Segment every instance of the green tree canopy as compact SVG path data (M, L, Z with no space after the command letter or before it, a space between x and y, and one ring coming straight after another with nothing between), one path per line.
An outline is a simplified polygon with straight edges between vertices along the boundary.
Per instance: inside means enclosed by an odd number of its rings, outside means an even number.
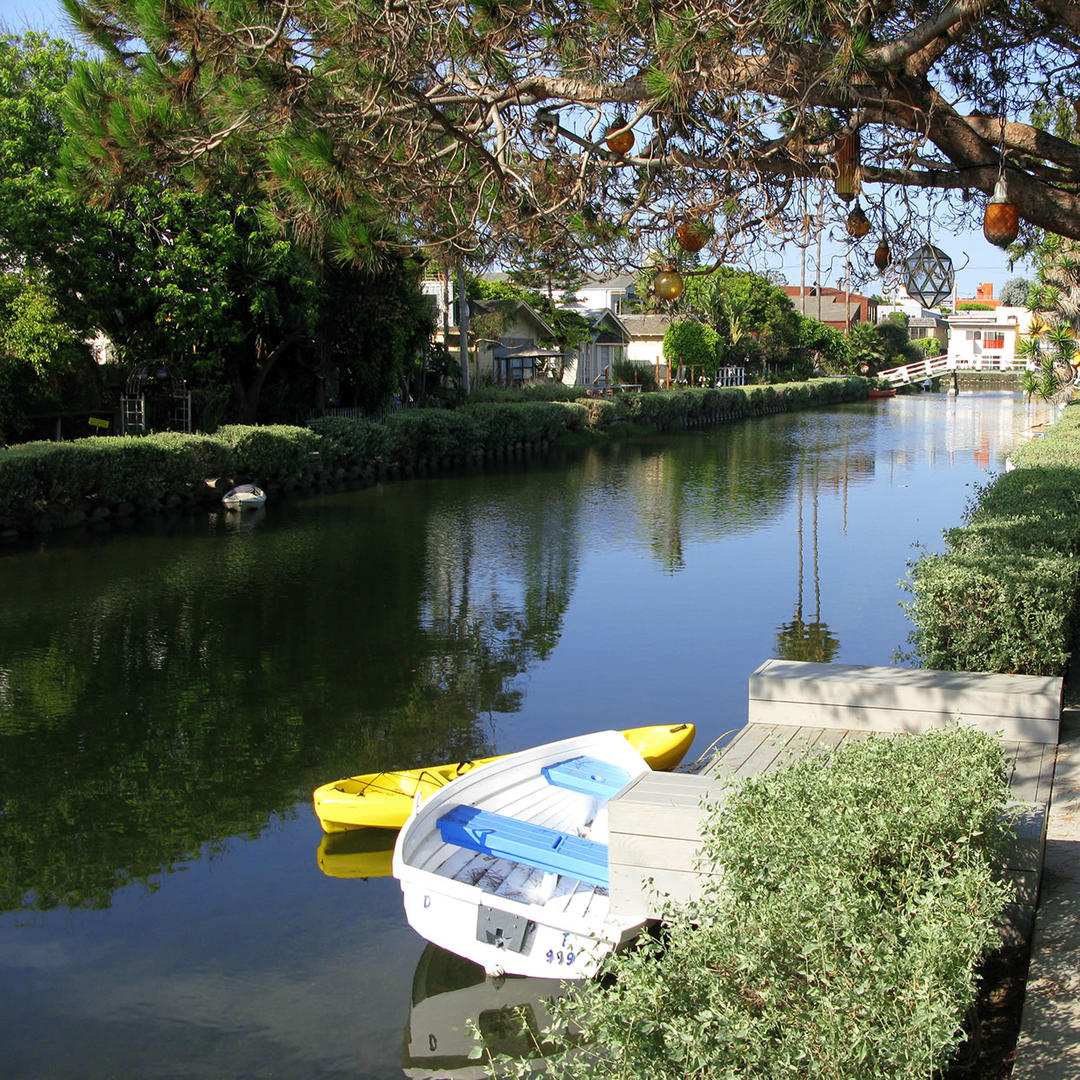
M660 6L629 0L348 4L315 0L266 0L254 6L227 0L64 0L70 14L112 62L133 73L121 93L108 83L84 87L79 104L92 119L103 175L120 159L153 175L174 167L211 174L227 161L256 173L282 215L318 234L330 234L352 215L385 220L418 241L485 265L494 251L574 248L627 265L668 239L679 220L705 218L714 228L709 258L727 261L804 234L806 182L825 189L828 214L841 221L848 207L830 193L848 137L861 141L854 180L868 203L899 190L928 196L938 227L975 225L980 213L1002 170L1023 220L1080 239L1080 148L1032 116L1031 105L1050 96L1065 103L1080 97L1080 7L1072 0L966 0L851 6L836 0L787 0L748 6L736 0L681 0ZM921 198L889 198L889 236L897 257L921 243L927 214ZM608 137L612 129L630 129L632 146Z
M179 176L144 175L100 189L92 132L72 132L64 119L85 114L62 109L62 99L87 83L120 95L130 76L94 62L79 70L72 46L38 34L0 38L0 264L29 282L18 324L21 344L14 349L10 288L7 301L5 362L26 361L44 379L49 355L57 365L71 362L47 342L49 332L69 342L101 329L115 345L124 363L166 360L171 373L197 388L226 388L232 400L227 416L251 422L260 417L268 380L274 386L269 403L275 418L304 419L328 382L336 388L334 395L371 409L384 403L426 341L433 322L417 287L418 262L389 250L376 260L352 258L344 239L368 248L365 230L338 234L341 246L316 251L281 228L245 170L224 164L213 186L198 191Z
M716 331L696 319L685 318L672 321L665 331L663 342L663 354L669 365L681 374L684 367L704 368L707 374L714 375L719 363L721 351L721 341Z
M1008 280L1003 287L1000 298L1003 305L1012 306L1027 306L1028 300L1028 294L1032 284L1027 279L1020 277L1015 277Z
M791 349L800 345L800 322L791 301L781 289L762 276L725 266L704 275L690 275L686 288L686 304L709 322L719 335L724 347L727 362L742 363L759 359L787 363Z

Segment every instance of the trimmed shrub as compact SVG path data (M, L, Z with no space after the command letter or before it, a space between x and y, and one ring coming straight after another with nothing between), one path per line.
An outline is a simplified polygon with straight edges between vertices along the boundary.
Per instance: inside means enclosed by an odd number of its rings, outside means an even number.
M984 955L1000 943L999 921L1010 892L994 870L1011 829L1003 813L1008 794L1003 750L992 736L960 728L846 744L830 756L809 756L780 770L735 783L704 824L701 865L715 872L702 877L700 897L693 904L669 907L661 936L609 957L606 978L578 983L553 1004L553 1031L571 1029L582 1049L549 1059L549 1072L558 1077L590 1077L600 1072L638 1080L682 1080L686 1077L798 1077L810 1080L896 1080L940 1074L963 1038L962 1023L977 994L977 969Z
M1072 647L1080 586L1080 409L1069 408L1043 439L1021 447L1012 456L1017 467L980 489L965 514L968 522L945 533L945 554L922 556L911 565L907 586L915 597L907 609L916 627L908 637L915 660L929 668L1062 675Z
M319 452L322 459L328 467L336 468L354 464L376 463L385 457L387 447L385 425L369 419L351 419L340 417L322 417L311 421L309 427L321 437Z
M233 453L235 478L265 487L292 486L309 481L319 470L318 459L314 456L319 450L320 437L311 429L281 425L254 426L230 425L219 429L215 436L230 447Z

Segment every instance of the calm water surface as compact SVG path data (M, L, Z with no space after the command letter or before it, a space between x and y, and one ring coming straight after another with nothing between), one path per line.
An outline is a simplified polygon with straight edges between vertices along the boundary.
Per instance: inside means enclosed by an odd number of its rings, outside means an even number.
M398 885L387 873L389 842L376 832L325 842L309 804L312 787L344 774L498 753L592 729L692 720L699 728L694 754L745 719L748 675L769 656L890 664L909 633L898 586L919 544L936 549L976 489L1047 410L1010 394L906 396L625 445L513 471L432 479L276 504L238 523L218 513L100 537L62 538L0 555L0 1076L15 1078L332 1077L466 1076L467 1014L499 1043L499 1006L550 992L545 984L494 986L452 957L429 950L404 922Z

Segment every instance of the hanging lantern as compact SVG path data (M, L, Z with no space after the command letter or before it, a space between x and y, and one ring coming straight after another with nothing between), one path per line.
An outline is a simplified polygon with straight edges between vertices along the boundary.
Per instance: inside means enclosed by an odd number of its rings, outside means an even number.
M907 275L905 285L909 294L927 308L933 308L939 305L952 294L954 283L953 261L943 252L927 242L913 255L906 260Z
M878 271L882 272L887 269L891 261L891 253L888 242L887 237L883 235L880 240L874 254L874 264Z
M684 282L682 277L673 266L668 265L654 278L653 289L657 296L666 300L673 300L679 297L684 289Z
M861 142L859 131L855 131L839 136L837 140L835 154L836 175L835 180L835 194L845 201L849 201L857 196L860 189L860 164Z
M616 117L612 124L606 129L605 140L608 147L614 154L626 154L633 148L635 139L633 131L627 127L627 121L620 115Z
M845 223L848 234L855 239L860 239L866 236L870 230L870 222L856 200L855 206L849 214Z
M1006 249L1017 237L1019 220L1017 207L1008 198L1004 176L998 178L993 195L984 212L984 236L990 243Z
M712 230L709 224L701 219L692 219L681 222L675 229L676 240L685 251L695 253L701 250L707 241Z

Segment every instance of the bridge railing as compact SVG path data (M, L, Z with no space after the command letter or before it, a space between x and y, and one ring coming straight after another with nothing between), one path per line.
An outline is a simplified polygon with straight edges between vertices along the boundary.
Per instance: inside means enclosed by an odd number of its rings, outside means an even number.
M882 370L877 373L879 378L888 379L894 386L927 379L951 370L955 369L955 360L951 361L946 354L939 355L896 367Z

